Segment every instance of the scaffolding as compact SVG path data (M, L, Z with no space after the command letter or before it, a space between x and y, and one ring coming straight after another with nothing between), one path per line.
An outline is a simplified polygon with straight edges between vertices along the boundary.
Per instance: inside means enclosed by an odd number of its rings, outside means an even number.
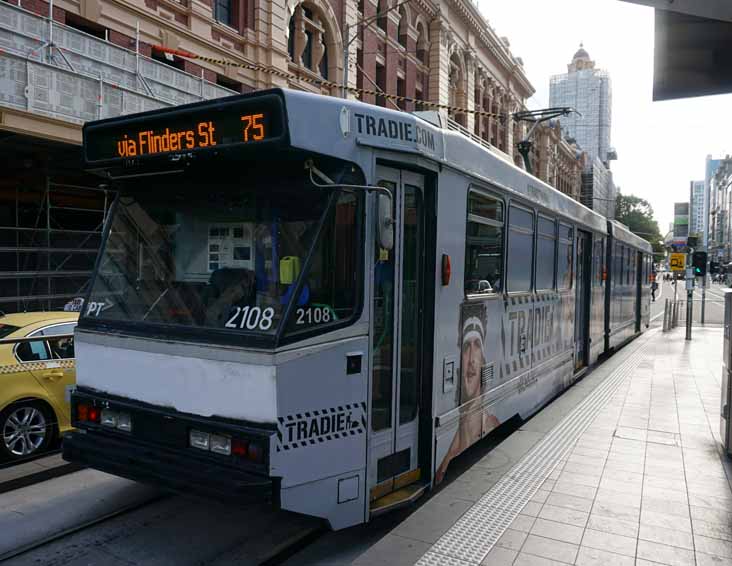
M85 294L97 255L112 194L96 187L97 181L83 173L80 147L51 142L0 128L0 152L3 156L3 174L0 178L0 311L9 312L62 309L66 303ZM0 2L0 111L6 109L30 116L52 118L77 129L86 121L117 116L235 94L231 90L142 55L139 51L139 36L133 51L5 2Z
M13 210L4 216L0 232L0 310L4 312L19 312L63 309L64 305L75 298L84 296L96 259L103 229L112 195L107 191L90 187L56 183L47 176L45 189L16 187ZM7 219L12 215L13 223L8 225Z
M234 91L152 59L99 38L4 2L0 2L0 86L0 105L77 124L90 120L106 118L235 94Z

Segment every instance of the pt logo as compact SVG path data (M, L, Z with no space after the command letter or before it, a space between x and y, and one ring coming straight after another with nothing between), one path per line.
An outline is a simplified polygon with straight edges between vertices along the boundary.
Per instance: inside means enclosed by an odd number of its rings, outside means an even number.
M364 433L366 428L366 408L365 403L355 403L325 409L288 415L284 417L278 417L277 451L287 450L314 445L340 438L344 438Z

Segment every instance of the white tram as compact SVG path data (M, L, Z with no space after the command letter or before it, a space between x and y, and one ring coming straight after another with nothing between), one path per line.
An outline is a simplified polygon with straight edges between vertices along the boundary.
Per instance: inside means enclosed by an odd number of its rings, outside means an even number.
M72 397L74 431L64 442L64 458L125 477L230 501L269 498L280 508L325 518L335 530L411 501L440 481L451 459L514 415L527 418L572 383L601 356L642 332L649 325L651 247L619 224L612 223L458 133L440 127L436 113L419 117L356 102L286 90L273 90L90 123L83 128L86 164L117 194L76 339L78 386Z

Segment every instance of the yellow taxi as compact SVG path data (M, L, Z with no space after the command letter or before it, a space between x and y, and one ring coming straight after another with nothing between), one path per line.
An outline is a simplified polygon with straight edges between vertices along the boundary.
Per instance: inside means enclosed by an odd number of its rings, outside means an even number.
M75 383L75 363L73 337L59 336L72 334L77 323L79 312L34 312L0 315L0 461L10 461L24 459L48 449L62 434L70 429L70 391ZM20 338L39 338L31 341L9 342Z

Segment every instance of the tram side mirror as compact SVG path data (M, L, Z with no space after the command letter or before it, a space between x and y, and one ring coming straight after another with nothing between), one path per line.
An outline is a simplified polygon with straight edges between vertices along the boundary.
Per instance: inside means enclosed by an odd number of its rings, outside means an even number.
M382 194L377 195L377 236L380 247L387 250L392 250L394 245L394 220L392 217L392 201L389 195Z

